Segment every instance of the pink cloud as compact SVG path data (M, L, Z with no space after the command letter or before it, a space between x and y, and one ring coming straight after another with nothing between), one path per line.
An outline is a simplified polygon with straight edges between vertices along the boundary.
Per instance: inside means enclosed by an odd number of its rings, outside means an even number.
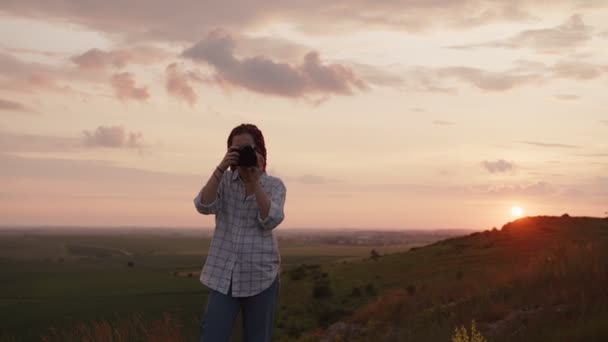
M17 112L30 114L37 113L36 111L21 103L9 100L7 100L0 98L0 111Z
M36 93L40 91L50 91L60 93L87 95L83 92L71 85L75 82L97 82L102 81L98 74L93 74L83 73L76 69L69 67L58 66L32 62L22 60L12 55L0 53L0 89L11 92L24 93Z
M454 78L472 85L482 90L489 91L505 91L522 85L539 82L543 80L542 75L537 73L521 73L513 71L499 72L489 71L477 68L467 67L446 67L438 70L437 75L441 78Z
M148 47L136 47L138 48L120 49L106 51L94 48L87 51L79 55L74 56L70 59L81 68L84 69L103 69L109 67L122 68L130 64L153 64L163 60L165 58L170 54L159 49Z
M196 80L201 79L192 72L183 72L179 67L177 63L172 63L166 67L166 89L169 94L188 103L192 106L197 100L197 96L189 82L194 76Z
M366 83L358 78L350 68L337 64L323 64L317 52L310 52L305 55L303 61L296 65L286 63L276 62L264 56L245 57L237 58L234 53L236 42L229 34L216 30L205 39L184 51L182 55L196 62L204 63L214 68L215 72L213 79L216 84L238 87L259 93L287 97L303 97L317 94L352 95L355 90L364 90L368 87Z
M505 173L509 171L514 171L516 167L514 163L513 162L509 162L503 159L502 159L494 161L489 161L485 160L480 164L490 173Z
M140 132L126 132L124 126L99 126L93 131L89 131L87 130L83 131L84 139L84 145L90 147L128 148L139 148L143 147L143 134Z
M21 0L3 4L4 15L39 18L61 22L70 22L104 32L123 35L132 41L144 38L155 40L180 41L192 41L215 27L223 27L238 31L279 22L294 23L298 29L311 33L325 34L329 32L364 30L375 27L412 31L435 27L468 27L503 21L512 22L530 21L536 15L555 8L573 11L593 10L583 5L592 1L555 0L550 3L527 1L501 0L488 1L470 0L398 0L388 1L366 0L337 0L329 2L324 0L292 1L259 0L253 1L226 0L219 2L188 0L181 1L179 6L167 1L132 1L110 0L93 2ZM607 7L606 1L594 1L594 7Z
M592 28L585 24L581 15L573 15L563 23L557 26L540 29L535 29L525 30L510 38L477 44L463 45L455 45L449 47L456 49L468 49L485 47L508 48L531 48L543 53L560 53L566 50L570 51L572 49L580 46L591 39L592 35Z
M72 137L68 137L20 133L4 131L0 131L0 152L14 153L27 152L45 153L62 152L73 152L78 150L81 146L79 139Z
M503 197L506 196L529 196L536 197L553 196L559 194L559 189L556 187L546 182L534 182L536 183L518 184L485 185L469 187L471 193L483 195Z
M149 98L147 87L136 87L135 85L134 74L127 72L119 73L113 75L111 80L111 84L114 90L116 97L123 101L130 100L134 100L143 101Z

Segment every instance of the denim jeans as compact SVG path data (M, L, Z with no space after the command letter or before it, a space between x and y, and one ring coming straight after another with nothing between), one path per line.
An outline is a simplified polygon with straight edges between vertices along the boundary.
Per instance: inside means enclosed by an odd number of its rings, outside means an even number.
M201 337L200 342L226 342L230 339L235 320L239 311L242 310L243 324L243 341L248 342L267 342L272 340L272 335L274 314L279 290L279 276L277 276L270 287L258 294L250 297L236 298L231 296L231 287L226 295L210 289L207 306L201 322Z

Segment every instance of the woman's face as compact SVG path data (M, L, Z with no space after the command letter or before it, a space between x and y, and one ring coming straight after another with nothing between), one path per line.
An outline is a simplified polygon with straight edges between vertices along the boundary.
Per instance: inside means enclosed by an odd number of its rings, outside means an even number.
M232 137L232 146L241 147L243 147L249 145L255 145L254 139L253 138L251 134L247 133L243 133L243 134L236 135Z

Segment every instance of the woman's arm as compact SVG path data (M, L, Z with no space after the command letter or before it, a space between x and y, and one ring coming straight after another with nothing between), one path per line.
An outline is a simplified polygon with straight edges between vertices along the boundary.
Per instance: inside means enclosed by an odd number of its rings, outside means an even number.
M196 209L202 214L215 214L219 208L218 199L221 195L221 186L224 173L231 165L235 165L237 163L239 154L238 151L238 147L233 146L229 148L223 159L213 172L206 184L194 199Z
M198 212L205 215L216 214L219 208L219 200L217 200L221 198L221 180L223 177L223 172L219 172L221 171L217 169L214 171L204 187L202 188L194 199L195 206Z
M258 215L258 220L262 228L262 229L269 230L276 228L284 219L284 206L286 195L286 189L283 183L279 179L275 179L275 181L271 183L267 193L258 182L255 186L254 191L259 210Z

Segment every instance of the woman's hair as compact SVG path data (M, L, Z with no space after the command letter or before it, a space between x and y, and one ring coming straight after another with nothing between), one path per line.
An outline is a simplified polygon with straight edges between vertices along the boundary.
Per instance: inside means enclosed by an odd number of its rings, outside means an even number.
M227 146L229 149L232 145L232 140L234 136L242 134L250 134L253 138L256 149L264 158L263 172L265 171L267 162L267 151L265 145L264 137L261 131L255 125L251 124L241 124L233 129L230 134L227 140ZM232 167L230 168L233 170L236 168Z

